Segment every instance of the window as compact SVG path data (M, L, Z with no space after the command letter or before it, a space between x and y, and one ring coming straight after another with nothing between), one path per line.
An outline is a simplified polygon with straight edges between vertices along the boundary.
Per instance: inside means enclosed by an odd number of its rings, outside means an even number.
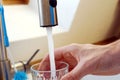
M28 4L29 0L3 0L3 4L6 5L19 4Z

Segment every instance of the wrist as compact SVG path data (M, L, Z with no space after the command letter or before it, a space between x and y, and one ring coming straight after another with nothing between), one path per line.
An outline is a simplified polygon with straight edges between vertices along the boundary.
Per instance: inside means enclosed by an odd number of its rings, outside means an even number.
M106 46L110 49L109 52L113 57L116 56L120 56L120 39L116 41L107 45Z
M105 51L102 56L101 61L100 63L102 68L101 67L101 72L102 70L104 74L110 75L111 73L111 75L114 74L120 73L120 63L119 65L120 59L120 40L117 41L112 43L104 46L106 50Z

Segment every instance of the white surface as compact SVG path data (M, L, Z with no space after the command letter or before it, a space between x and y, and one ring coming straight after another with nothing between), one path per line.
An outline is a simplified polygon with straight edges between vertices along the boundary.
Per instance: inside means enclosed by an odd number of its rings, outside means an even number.
M96 76L90 75L86 76L81 80L120 80L120 73L119 75L109 76ZM30 74L28 74L28 80L32 80L32 75Z
M97 76L89 75L85 77L81 80L120 80L120 75L108 76Z
M78 10L78 5L79 5L81 0L57 0L58 3L56 4L58 4L57 7L58 18L59 26L64 28L65 29L69 30L71 27L71 25L75 16L76 12L77 8Z

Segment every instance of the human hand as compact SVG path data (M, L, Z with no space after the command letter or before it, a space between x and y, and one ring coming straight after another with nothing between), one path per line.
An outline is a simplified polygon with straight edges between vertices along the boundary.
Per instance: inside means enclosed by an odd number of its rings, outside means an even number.
M109 50L107 46L101 46L89 44L71 44L73 45L63 46L65 47L55 49L55 61L63 61L68 63L69 65L69 70L70 72L64 76L63 76L61 80L79 80L83 77L88 74L97 74L95 75L104 74L102 75L106 74L110 74L108 73L111 72L111 68L113 68L109 66L109 62L112 61L108 58L110 57L103 58L105 57L105 53L109 53ZM40 64L39 70L40 68L45 69L49 67L46 65L49 63L49 59L48 54L42 61ZM43 66L44 63L48 63L45 65ZM42 66L44 67L41 67Z

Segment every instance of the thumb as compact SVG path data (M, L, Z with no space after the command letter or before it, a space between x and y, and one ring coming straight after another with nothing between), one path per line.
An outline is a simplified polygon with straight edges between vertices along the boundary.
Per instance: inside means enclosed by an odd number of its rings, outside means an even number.
M85 72L84 72L82 64L79 65L79 63L74 69L62 77L61 80L79 80L83 77Z
M75 79L75 74L74 76L72 72L71 72L67 74L62 77L61 80L77 80L79 79Z

